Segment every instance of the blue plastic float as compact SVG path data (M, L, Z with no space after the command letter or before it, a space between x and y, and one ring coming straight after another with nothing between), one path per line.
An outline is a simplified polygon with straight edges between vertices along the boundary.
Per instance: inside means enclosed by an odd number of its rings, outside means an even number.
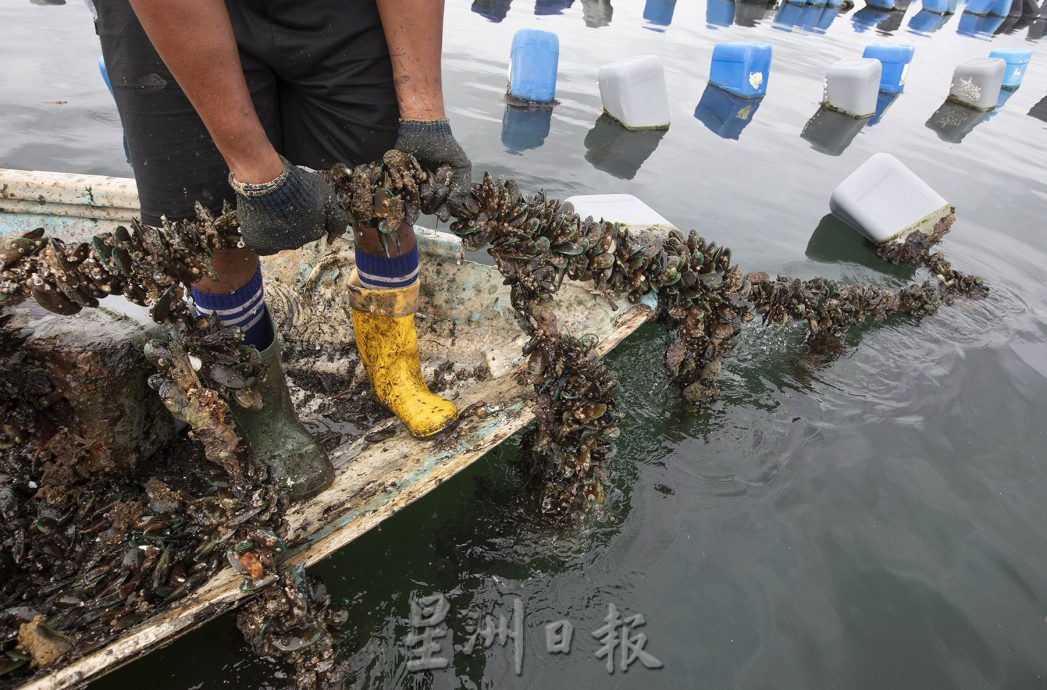
M712 27L719 26L724 27L728 27L732 25L734 21L735 11L735 3L731 0L707 0L706 23Z
M1002 88L1006 90L1014 90L1019 88L1031 58L1031 50L1016 48L1000 48L990 52L989 57L1002 58L1007 63Z
M752 98L765 95L768 81L772 52L771 46L766 44L738 43L719 43L714 48L709 82L721 88L744 98Z
M887 93L901 93L904 88L905 77L909 64L913 58L914 48L910 45L896 45L874 44L866 47L862 57L878 59L881 63L882 67L880 90Z
M824 33L839 15L839 7L831 4L821 5L805 5L787 3L780 5L773 21L772 28L787 31L791 31L795 26L816 33Z
M867 0L866 5L871 8L888 11L891 11L895 9L895 4L894 0Z
M643 17L648 28L655 30L663 29L671 25L676 5L676 0L647 0L643 12Z
M709 129L720 137L726 139L737 140L744 129L752 120L763 98L743 98L727 92L710 83L705 89L693 115Z
M510 96L522 101L538 103L553 103L555 96L558 63L559 43L556 33L532 29L518 30L513 39L510 60Z

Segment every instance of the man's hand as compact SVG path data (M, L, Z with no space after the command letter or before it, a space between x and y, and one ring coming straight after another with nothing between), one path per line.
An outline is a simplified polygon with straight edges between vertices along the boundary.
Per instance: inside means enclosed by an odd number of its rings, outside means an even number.
M376 0L389 50L401 121L396 149L414 155L423 167L433 170L446 163L453 168L452 192L448 200L448 208L437 214L444 221L449 213L459 211L461 206L471 195L471 162L451 133L444 109L441 72L441 61L444 0Z
M425 169L434 170L443 165L450 165L452 169L451 192L447 204L447 209L442 209L436 214L445 222L448 218L448 212L457 214L471 193L472 183L472 165L470 159L453 135L447 119L432 121L402 120L395 149L413 155Z
M320 176L302 169L281 158L284 171L271 182L259 184L241 183L230 173L230 183L237 195L237 213L245 246L260 255L269 255L285 249L293 249L320 238L326 234L343 234L349 223L347 213L338 201L332 186Z

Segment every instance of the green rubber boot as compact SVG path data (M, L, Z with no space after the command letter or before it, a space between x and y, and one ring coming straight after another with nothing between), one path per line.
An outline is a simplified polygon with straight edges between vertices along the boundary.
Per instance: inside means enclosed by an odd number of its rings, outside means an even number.
M232 405L233 415L254 457L268 466L272 482L287 489L291 500L296 501L315 496L328 487L334 479L334 469L326 453L301 424L291 402L280 358L280 340L273 324L274 340L270 346L259 353L267 369L266 379L258 387L265 406L258 412Z

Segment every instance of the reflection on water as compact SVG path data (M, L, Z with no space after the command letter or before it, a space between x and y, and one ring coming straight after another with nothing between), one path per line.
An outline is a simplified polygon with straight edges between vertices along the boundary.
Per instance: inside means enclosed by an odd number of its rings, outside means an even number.
M647 159L653 154L661 140L666 135L666 130L631 131L626 129L607 114L603 114L597 120L594 126L587 134L584 141L586 151L585 158L594 168L608 173L618 178L629 180L633 178Z
M610 0L582 0L583 19L586 26L590 28L598 28L610 25L613 14L613 8Z
M908 24L909 31L920 34L930 34L935 32L945 26L952 17L950 14L940 14L924 10L919 10L910 20Z
M851 143L868 121L868 119L857 119L822 106L818 110L806 124L801 134L802 138L811 143L812 147L820 152L835 156L841 155Z
M737 26L752 28L756 26L765 19L767 12L774 7L774 2L768 2L761 0L756 2L748 1L740 1L736 4L734 21Z
M503 114L501 140L507 151L517 153L542 146L550 132L552 107L518 106L507 103Z
M706 22L708 27L728 27L733 24L735 15L735 3L731 0L706 0Z
M903 13L898 11L889 11L866 6L856 12L852 17L852 26L856 32L861 33L874 29L882 33L887 34L897 29L900 25Z
M877 101L874 115L869 119L868 126L872 127L880 122L887 109L900 97L901 93L888 93L880 91L877 96Z
M737 140L746 126L751 122L763 98L747 99L732 94L712 84L708 83L693 115L708 128L722 138Z
M943 140L952 143L960 143L978 124L989 121L998 114L1005 105L1014 95L1017 91L1005 89L1001 89L995 108L988 112L974 110L958 103L947 100L935 111L927 121L926 126L934 131Z
M838 7L806 5L798 5L790 3L781 5L774 19L774 28L790 32L793 28L797 28L816 33L823 33L828 30L841 11Z
M1034 41L1042 39L1047 31L1047 0L1044 0L1044 7L1041 11L1039 17L1030 25L1027 37L1027 41Z
M1028 115L1041 120L1047 123L1047 95L1029 110Z
M910 265L894 265L882 260L870 248L870 243L862 235L832 214L825 214L817 225L808 242L805 252L807 258L820 263L836 263L845 262L869 268L881 273L890 275L900 280L911 280L918 269Z
M996 116L1010 99L1015 95L1016 90L1006 89L1001 89L998 98L996 108L986 114L984 120L987 122Z
M644 27L656 31L663 31L671 25L676 5L676 0L646 0L643 13L643 18L645 22Z
M574 0L535 0L534 14L540 16L559 15L570 8L573 4Z
M510 9L511 0L473 0L471 7L471 11L497 23L505 19Z
M957 31L958 34L974 37L990 39L994 34L1003 24L1006 18L1005 17L983 16L975 15L965 11L961 16Z
M819 5L770 0L706 0L706 26L710 28L737 26L753 28L764 22L769 11L776 10L773 27L787 32L797 28L818 33L826 32L840 13L848 11L837 6ZM968 12L962 13L956 33L973 37L990 38L995 35L1009 34L1028 27L1027 40L1033 41L1043 37L1047 26L1047 0L1039 7L1035 0L1013 0L1013 9L1007 17L973 15ZM852 28L859 33L874 30L887 36L899 30L912 0L895 0L893 10L867 4L852 15ZM645 0L643 12L643 27L653 31L663 32L673 23L677 0ZM587 28L610 27L613 17L612 0L581 0L583 21ZM907 27L912 34L927 35L939 31L950 21L952 14L940 14L921 9L909 19ZM496 23L503 21L509 13L511 0L472 0L471 11ZM574 0L535 0L534 14L538 16L562 15L573 7ZM37 4L64 4L64 0L29 0Z

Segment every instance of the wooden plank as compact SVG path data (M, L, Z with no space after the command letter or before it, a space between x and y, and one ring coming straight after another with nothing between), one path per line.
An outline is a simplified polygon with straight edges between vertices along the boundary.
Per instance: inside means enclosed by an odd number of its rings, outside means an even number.
M332 456L338 470L332 488L307 503L295 505L288 514L291 541L301 544L290 552L283 563L287 566L311 565L340 549L457 474L533 419L532 403L528 399L529 390L506 375L474 386L459 402L463 407L480 400L498 412L483 419L475 417L465 420L452 432L432 440L414 439L402 431L380 443L368 444L362 439L336 449ZM251 594L240 591L241 579L228 567L175 607L142 623L103 649L21 686L25 690L57 690L80 686L169 643L243 602ZM654 311L649 305L639 304L623 309L616 318L614 329L597 347L601 357L650 319Z

